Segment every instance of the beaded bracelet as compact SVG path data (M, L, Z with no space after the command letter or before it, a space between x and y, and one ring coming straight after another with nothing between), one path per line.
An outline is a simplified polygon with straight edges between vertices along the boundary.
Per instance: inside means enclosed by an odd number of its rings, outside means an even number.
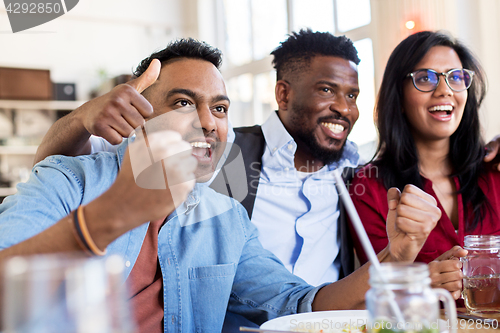
M94 242L88 230L85 220L83 212L83 207L81 204L74 213L74 223L76 231L80 239L84 245L86 249L88 249L92 254L100 256L104 256L106 253L106 251L101 251Z

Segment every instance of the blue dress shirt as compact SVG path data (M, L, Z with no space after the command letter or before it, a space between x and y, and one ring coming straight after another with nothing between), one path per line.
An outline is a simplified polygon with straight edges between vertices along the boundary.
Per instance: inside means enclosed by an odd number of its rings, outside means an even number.
M339 213L338 204L338 196L332 170L358 166L359 159L356 145L347 140L340 161L332 163L313 173L303 173L295 169L294 160L297 145L283 125L276 112L273 112L266 122L261 126L266 143L263 159L258 189L251 221L259 229L259 238L264 248L274 253L284 264L289 271L302 278L311 285L317 285L338 280L340 263L338 258L340 237L337 231Z
M258 239L257 230L250 222L244 208L234 200L215 192L206 186L198 184L188 198L167 220L158 235L158 255L163 276L164 332L220 332L226 310L243 315L259 324L277 316L310 311L314 296L321 286L316 288L308 285L301 279L289 273L272 253L263 249ZM127 145L127 140L118 147L116 153L103 152L87 156L73 157L51 156L35 166L28 182L19 184L17 194L6 198L0 206L0 250L18 243L48 228L80 205L90 202L107 190L115 180ZM121 236L108 246L107 255L118 254L131 263L125 271L127 277L137 258L148 227L147 222Z

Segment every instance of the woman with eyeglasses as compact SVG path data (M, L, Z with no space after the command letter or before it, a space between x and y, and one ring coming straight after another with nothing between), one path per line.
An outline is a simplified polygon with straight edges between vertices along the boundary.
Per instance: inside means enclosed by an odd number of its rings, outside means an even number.
M393 186L402 190L408 183L417 186L434 197L442 213L442 217L428 238L415 261L430 263L432 286L448 289L457 300L460 296L461 284L460 260L455 259L467 253L461 248L466 234L500 234L500 173L484 162L485 146L480 134L479 109L485 94L485 76L479 64L467 47L447 35L435 32L423 31L410 36L400 43L391 54L386 67L378 97L375 113L379 136L379 143L374 160L357 173L350 187L350 193L376 252L382 250L388 243L385 221L388 211L387 190ZM368 261L359 243L355 238L355 244L361 263Z

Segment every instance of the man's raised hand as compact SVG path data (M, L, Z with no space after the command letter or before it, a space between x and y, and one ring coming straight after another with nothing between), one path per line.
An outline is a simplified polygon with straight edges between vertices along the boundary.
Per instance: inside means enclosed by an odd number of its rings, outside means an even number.
M149 102L141 93L155 82L159 76L161 68L161 62L155 58L151 63L148 68L141 76L126 83L117 86L107 93L86 103L74 111L88 133L102 137L112 144L118 144L122 142L123 137L128 137L135 128L144 124L146 119L153 114L153 108Z
M110 221L113 231L111 240L124 233L146 222L163 218L171 214L176 207L185 200L195 184L195 172L197 165L197 160L192 155L192 148L190 144L183 140L178 132L170 131L161 131L148 135L149 148L144 152L149 162L149 151L154 158L155 163L148 163L151 169L142 168L142 176L149 177L148 182L156 184L154 188L137 185L137 174L134 170L137 164L136 158L144 155L133 150L142 151L143 147L141 142L142 138L138 138L130 144L122 162L121 169L115 182L103 195L89 204L87 210L90 215L94 205L96 212L100 212L99 216ZM161 172L154 172L158 166ZM103 248L108 244L103 244Z

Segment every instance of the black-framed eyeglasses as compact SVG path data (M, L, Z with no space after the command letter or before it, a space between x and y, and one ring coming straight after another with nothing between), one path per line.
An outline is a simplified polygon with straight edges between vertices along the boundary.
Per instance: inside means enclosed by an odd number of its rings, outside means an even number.
M421 69L408 74L407 77L411 77L415 88L422 92L429 92L433 91L439 86L440 76L444 76L446 83L450 89L456 92L464 91L470 87L475 73L471 70L465 69L452 69L447 72L439 73L431 69Z

